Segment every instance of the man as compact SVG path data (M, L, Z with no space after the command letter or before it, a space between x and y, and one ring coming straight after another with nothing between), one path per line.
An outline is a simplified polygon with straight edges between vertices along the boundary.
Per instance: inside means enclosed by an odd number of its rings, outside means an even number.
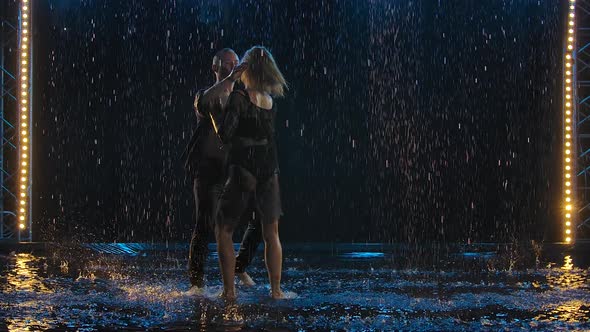
M194 103L195 112L197 117L197 127L182 157L185 164L185 168L193 178L193 191L195 200L196 216L196 222L191 241L189 253L189 277L191 286L201 289L204 285L204 267L208 253L208 239L214 227L214 220L217 214L219 200L226 178L227 148L223 146L217 134L218 127L222 122L224 111L229 95L234 89L235 83L240 77L242 72L246 69L245 65L238 65L239 60L237 55L232 49L226 48L217 52L213 59L212 70L216 79L215 84L208 89L197 92ZM248 213L249 221L247 230L244 235L238 256L236 260L236 273L243 283L250 286L254 285L253 281L245 271L246 266L249 265L256 250L262 239L260 224L253 213Z

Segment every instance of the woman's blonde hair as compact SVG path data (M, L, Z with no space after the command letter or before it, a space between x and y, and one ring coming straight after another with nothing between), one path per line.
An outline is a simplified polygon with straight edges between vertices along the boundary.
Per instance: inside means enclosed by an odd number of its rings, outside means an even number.
M272 54L263 46L254 46L243 55L242 62L248 63L248 68L241 74L241 79L245 86L252 89L266 92L273 96L284 96L284 88L288 88L288 85L283 75L278 68Z

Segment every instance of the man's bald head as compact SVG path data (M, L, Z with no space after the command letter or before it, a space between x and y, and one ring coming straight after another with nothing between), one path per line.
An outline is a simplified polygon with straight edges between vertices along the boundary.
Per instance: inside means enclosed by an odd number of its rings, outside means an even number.
M213 58L213 64L219 64L219 62L228 57L233 57L238 58L238 56L234 50L230 48L224 48L218 51L217 51Z
M239 60L238 56L234 50L230 48L225 48L218 51L213 58L212 69L216 76L217 82L227 77L232 71L234 67L238 64Z

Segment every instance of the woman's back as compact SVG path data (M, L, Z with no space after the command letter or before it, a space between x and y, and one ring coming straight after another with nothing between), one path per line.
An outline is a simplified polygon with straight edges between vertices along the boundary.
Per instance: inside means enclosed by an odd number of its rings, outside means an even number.
M251 99L252 94L245 91L234 91L230 97L227 111L226 120L224 123L224 141L229 139L231 144L230 157L230 164L238 165L245 168L252 173L258 178L265 178L276 173L278 168L275 139L275 124L276 112L271 98L269 105L268 100L260 99L258 101L265 106L269 106L271 108L264 108L254 103Z
M261 92L256 90L246 89L246 91L248 94L250 101L255 105L260 108L264 109L269 110L273 108L273 100L271 96L267 93L265 92Z

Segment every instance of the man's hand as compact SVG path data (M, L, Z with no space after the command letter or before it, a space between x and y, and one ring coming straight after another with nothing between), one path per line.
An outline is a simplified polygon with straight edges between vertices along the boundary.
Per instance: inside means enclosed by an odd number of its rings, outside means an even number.
M198 106L198 102L199 100L200 94L196 94L195 96L194 103L193 105L195 110L197 110Z
M233 69L229 76L230 80L234 82L238 80L241 76L244 71L248 68L248 63L244 62L242 62L242 63L235 67Z
M197 93L195 96L194 102L193 105L195 113L197 117L203 117L203 116L199 111L198 106L199 98L201 97L201 93Z

